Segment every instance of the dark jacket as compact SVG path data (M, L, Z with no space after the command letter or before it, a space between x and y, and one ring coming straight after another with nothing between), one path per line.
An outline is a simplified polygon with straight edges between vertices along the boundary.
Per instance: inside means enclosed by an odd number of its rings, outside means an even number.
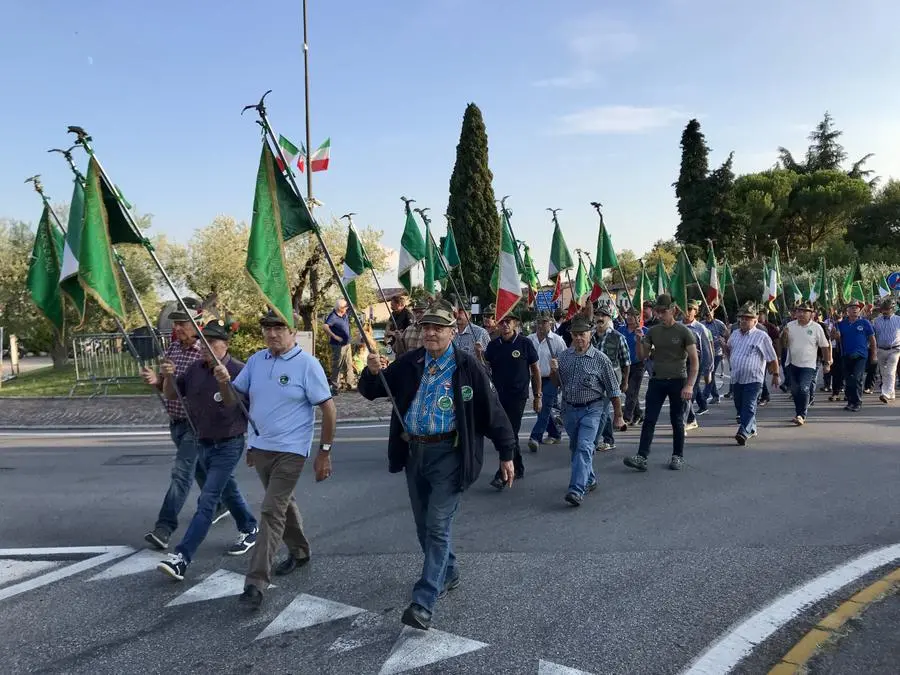
M488 375L473 356L457 349L454 350L456 365L452 380L457 432L457 444L461 453L459 491L465 490L478 478L483 464L484 437L490 438L499 452L501 462L514 459L515 438L509 421L499 402L496 391ZM418 348L401 356L383 371L401 415L405 416L416 394L424 372L425 348ZM405 469L409 455L409 444L403 436L403 428L396 414L392 413L388 446L389 471L394 474ZM382 380L365 368L358 384L358 393L370 400L387 396ZM461 389L467 386L473 390L470 400L464 400Z

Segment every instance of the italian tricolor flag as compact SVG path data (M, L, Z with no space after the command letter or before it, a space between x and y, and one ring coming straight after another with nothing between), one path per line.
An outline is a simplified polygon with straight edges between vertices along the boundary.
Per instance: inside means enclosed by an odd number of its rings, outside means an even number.
M329 168L330 154L330 138L327 138L312 155L310 159L311 170L314 172L327 170ZM301 171L304 169L301 165Z
M522 299L520 274L516 260L515 246L508 227L501 227L502 234L501 239L501 245L498 258L498 282L495 308L497 321L502 320L515 306Z
M303 172L303 153L292 143L285 136L279 135L279 144L287 162L288 166L297 166ZM276 161L281 171L285 170L280 158L276 157Z

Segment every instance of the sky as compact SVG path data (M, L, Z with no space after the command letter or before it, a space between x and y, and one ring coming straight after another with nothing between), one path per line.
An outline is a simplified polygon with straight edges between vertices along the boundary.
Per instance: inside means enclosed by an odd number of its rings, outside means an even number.
M896 36L900 5L892 0L759 0L754 4L712 0L515 0L308 0L312 146L332 138L331 169L314 174L313 195L325 204L317 213L320 220L356 211L356 224L384 230L383 244L397 249L404 220L401 194L438 214L445 211L463 112L470 101L479 105L485 119L496 196L508 195L516 236L529 242L539 270L546 271L552 230L546 207L563 208L558 216L570 249L595 250L598 223L589 202L600 201L615 248L646 252L656 239L672 237L677 221L673 187L679 169L681 132L689 119L698 118L712 151L711 165L719 165L732 150L737 174L771 168L781 144L802 157L808 133L828 109L832 113L851 159L875 152L869 166L885 179L900 176L900 89L895 85L900 59ZM6 132L0 164L0 216L36 222L41 205L25 178L39 172L54 203L68 201L72 177L62 158L45 151L69 145L68 124L86 127L106 170L137 210L154 214L152 230L183 242L221 213L249 221L261 140L254 113L239 114L269 88L268 109L274 128L298 144L305 139L301 0L122 3L111 0L7 2L0 42L0 128Z

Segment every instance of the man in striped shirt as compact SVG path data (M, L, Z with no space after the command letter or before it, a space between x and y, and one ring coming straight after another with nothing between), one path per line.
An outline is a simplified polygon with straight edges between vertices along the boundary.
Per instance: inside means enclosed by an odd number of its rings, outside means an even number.
M756 307L751 303L747 303L738 310L739 330L733 331L724 349L728 356L731 370L733 400L740 419L740 425L735 437L738 445L745 445L748 439L757 435L756 414L758 398L763 386L767 366L772 376L772 387L777 387L779 383L778 359L771 340L767 332L757 329L758 316Z
M878 399L886 404L895 399L895 388L898 363L900 359L900 316L895 315L895 300L891 297L887 297L880 304L881 315L872 321L876 342L878 367L881 373L881 393Z
M570 483L564 500L574 506L580 506L586 493L594 490L597 484L593 469L594 442L600 427L607 401L611 401L614 411L613 425L617 428L624 426L619 381L608 357L591 344L591 322L579 314L571 320L572 346L560 355L558 359L551 359L550 366L551 379L558 388L565 405L565 425L572 457Z
M145 540L160 551L168 547L169 539L178 526L178 516L186 501L194 479L202 490L206 475L203 468L198 462L198 447L193 426L181 400L164 400L170 420L169 425L170 436L176 448L170 483L153 530L145 534ZM173 323L171 343L165 353L165 360L174 366L174 378L181 377L194 362L202 358L202 351L191 318L198 320L199 314L192 311L191 316L179 309L169 315ZM141 374L146 383L162 391L164 378L158 372L145 367ZM216 522L228 512L217 506L212 522Z
M460 307L456 309L456 323L457 331L453 341L455 347L481 360L483 359L483 352L487 347L491 340L488 331L478 325L471 323L469 314L465 307Z

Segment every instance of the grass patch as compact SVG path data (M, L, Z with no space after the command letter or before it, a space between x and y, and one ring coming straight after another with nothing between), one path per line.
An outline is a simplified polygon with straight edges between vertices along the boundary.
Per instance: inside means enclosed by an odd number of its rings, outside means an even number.
M64 368L58 370L51 367L36 369L20 375L14 379L3 382L0 388L0 397L33 397L68 396L75 381L75 372L74 365L68 365ZM98 393L102 395L108 391L109 396L120 395L152 395L151 388L141 383L129 381L118 385L110 384L107 391L105 386L98 387L90 383L86 383L75 388L73 396L90 396Z

